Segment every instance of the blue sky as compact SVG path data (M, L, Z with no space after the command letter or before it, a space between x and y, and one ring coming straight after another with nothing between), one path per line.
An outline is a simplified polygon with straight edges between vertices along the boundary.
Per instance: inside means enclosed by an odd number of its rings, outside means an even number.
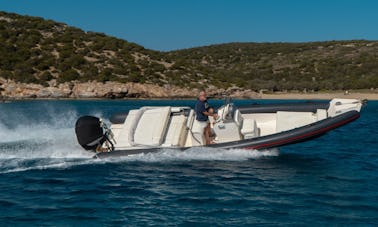
M333 40L344 40L357 39L378 40L378 1L372 0L34 0L33 0L0 0L0 10L25 15L37 16L62 22L89 31L101 32L143 45L144 47L156 50L172 50L212 44L231 42L299 42Z

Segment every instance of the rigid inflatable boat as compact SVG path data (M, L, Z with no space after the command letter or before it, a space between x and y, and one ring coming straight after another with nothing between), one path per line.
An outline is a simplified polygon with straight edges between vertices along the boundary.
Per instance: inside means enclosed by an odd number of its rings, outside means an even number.
M77 138L79 143L84 149L96 152L95 157L112 157L154 152L165 149L185 150L194 147L202 146L225 149L254 149L261 150L301 142L321 136L327 132L351 122L359 118L363 101L354 99L334 99L328 102L274 104L257 104L238 108L232 102L227 102L217 110L219 118L211 123L214 143L209 145L205 145L204 130L200 123L195 120L195 111L188 107L174 107L170 106L152 107L144 107L115 115L110 118L111 126L107 127L103 120L92 116L82 116L77 120L75 128Z

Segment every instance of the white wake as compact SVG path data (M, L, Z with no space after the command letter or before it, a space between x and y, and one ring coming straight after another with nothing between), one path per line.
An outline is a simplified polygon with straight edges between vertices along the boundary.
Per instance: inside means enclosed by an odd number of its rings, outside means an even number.
M226 149L208 148L200 148L196 147L184 151L167 149L152 153L140 154L132 155L121 158L124 161L131 161L154 162L159 162L182 161L245 161L251 159L256 159L269 156L278 156L279 154L278 150L276 149L260 151L254 150L236 149L224 150Z

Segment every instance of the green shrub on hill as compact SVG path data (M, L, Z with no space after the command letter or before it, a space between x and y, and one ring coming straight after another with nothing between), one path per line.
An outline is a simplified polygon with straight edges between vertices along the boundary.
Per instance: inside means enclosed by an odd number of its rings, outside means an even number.
M61 83L77 80L81 79L79 74L76 70L72 69L67 69L69 70L64 71L60 76L58 80Z

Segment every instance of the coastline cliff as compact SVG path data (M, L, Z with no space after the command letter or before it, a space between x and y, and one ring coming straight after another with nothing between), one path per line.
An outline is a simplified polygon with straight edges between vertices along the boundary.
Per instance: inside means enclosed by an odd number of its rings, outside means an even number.
M114 82L110 81L106 82L98 82L94 81L86 82L77 82L79 81L60 83L56 83L56 81L51 81L48 86L43 86L39 84L22 83L11 80L0 79L0 88L3 99L87 99L96 98L115 99L138 98L194 98L198 95L199 89L185 89L175 86L161 86L150 84L143 84L130 82L126 83ZM208 87L207 91L210 97L221 98L225 96L230 96L236 98L260 98L259 94L251 90L247 90L235 87L225 89L221 89L214 87Z

